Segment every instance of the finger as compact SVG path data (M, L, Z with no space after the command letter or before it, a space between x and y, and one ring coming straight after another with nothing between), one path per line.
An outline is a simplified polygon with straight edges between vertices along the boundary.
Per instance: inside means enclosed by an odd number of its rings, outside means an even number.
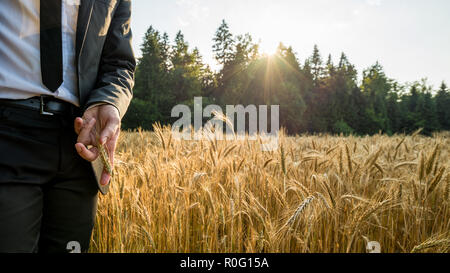
M79 117L77 117L74 122L74 128L77 135L79 135L83 127L84 123L83 119Z
M103 130L102 131L100 135L100 141L102 145L106 143L109 140L113 139L119 127L120 122L119 119L110 119Z
M85 145L92 145L96 143L90 143L92 142L91 135L92 128L93 128L96 122L96 120L95 119L91 119L88 123L84 125L79 134L77 141Z
M95 161L98 158L99 154L98 149L95 147L90 148L92 149L88 149L85 145L81 143L78 143L74 145L79 155L85 160L91 162Z
M109 174L105 171L103 171L100 181L100 184L104 186L108 185L108 183L109 183L111 179L111 175Z

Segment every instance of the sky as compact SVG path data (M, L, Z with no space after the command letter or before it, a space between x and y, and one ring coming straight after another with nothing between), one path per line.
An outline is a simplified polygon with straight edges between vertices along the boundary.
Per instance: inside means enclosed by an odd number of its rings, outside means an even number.
M388 77L395 79L401 83L412 82L424 78L428 78L428 83L437 88L443 80L450 85L450 1L444 0L268 0L133 0L132 27L134 35L133 44L136 55L141 56L140 48L145 33L150 25L161 32L167 32L172 41L178 31L182 31L191 48L198 47L205 61L217 70L218 66L213 58L212 49L212 39L222 20L226 20L233 35L250 33L256 42L260 41L262 49L265 53L273 53L280 42L293 48L301 62L311 55L314 44L317 44L325 62L329 53L337 64L341 52L345 52L351 63L355 64L361 76L362 71L379 61L383 66Z

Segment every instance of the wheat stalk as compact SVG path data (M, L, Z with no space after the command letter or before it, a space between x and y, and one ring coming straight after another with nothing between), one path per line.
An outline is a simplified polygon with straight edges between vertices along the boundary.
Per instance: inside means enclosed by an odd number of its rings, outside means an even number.
M113 167L110 162L109 155L106 145L102 144L101 143L99 138L97 138L97 147L99 151L100 158L103 164L105 169L109 175L113 176Z

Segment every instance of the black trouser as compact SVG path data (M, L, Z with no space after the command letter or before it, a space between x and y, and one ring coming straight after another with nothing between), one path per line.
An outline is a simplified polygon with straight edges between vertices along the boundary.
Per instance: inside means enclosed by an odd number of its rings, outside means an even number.
M67 115L43 116L36 111L0 105L0 252L67 252L67 248L80 246L82 252L88 251L97 205L97 194L98 190L94 175L90 164L78 156L74 146L77 138L73 128L74 116Z

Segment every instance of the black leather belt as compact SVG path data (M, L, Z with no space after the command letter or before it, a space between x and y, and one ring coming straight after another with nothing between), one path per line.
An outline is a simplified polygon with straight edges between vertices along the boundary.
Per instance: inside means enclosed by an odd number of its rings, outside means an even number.
M38 111L42 115L50 116L57 115L73 115L77 112L78 108L74 105L68 102L62 101L53 97L43 96L38 97L34 97L27 99L22 100L18 100L0 99L0 105L8 106L25 109Z

